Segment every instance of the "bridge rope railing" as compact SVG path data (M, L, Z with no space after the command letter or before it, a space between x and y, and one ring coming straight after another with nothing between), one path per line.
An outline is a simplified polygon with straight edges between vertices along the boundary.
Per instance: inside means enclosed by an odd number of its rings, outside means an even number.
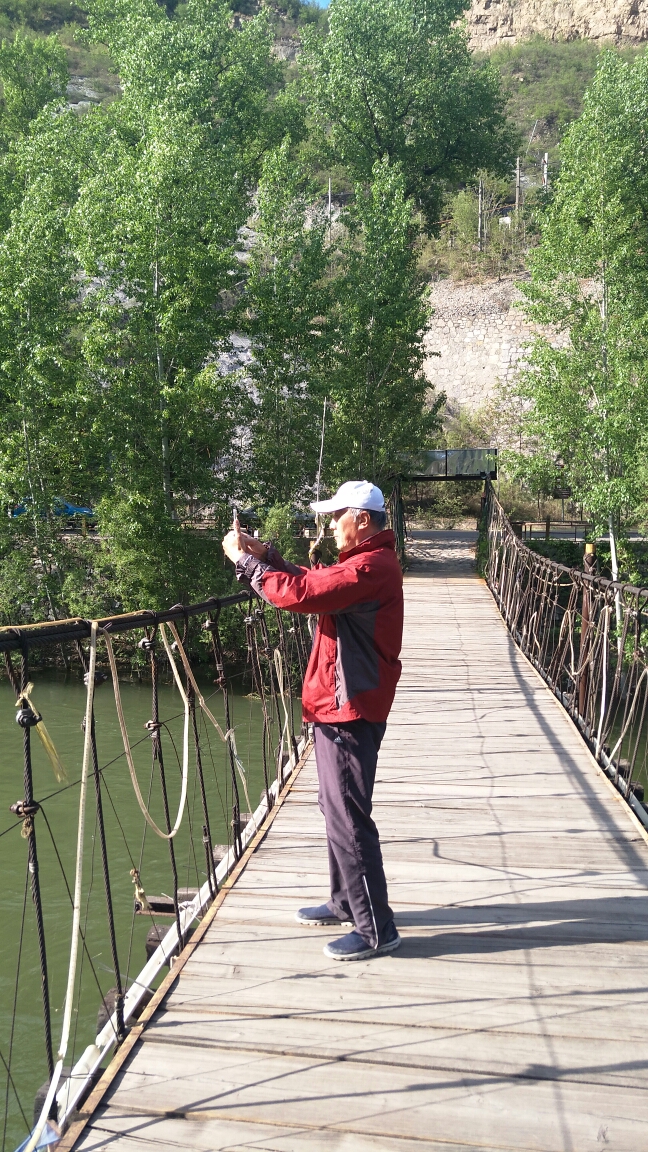
M644 826L648 828L648 812L643 803L648 749L648 648L647 589L609 580L593 573L593 554L585 555L586 568L574 569L556 562L526 547L515 533L491 485L487 481L479 546L483 558L485 578L511 635L571 717L594 756Z
M162 611L143 611L91 621L79 619L0 629L0 642L22 732L23 766L14 786L23 796L10 806L15 820L0 830L0 844L16 856L16 840L25 841L26 877L8 1030L0 1043L0 1059L5 1075L2 1152L16 1129L8 1120L12 1107L28 1134L20 1147L27 1152L56 1140L100 1076L106 1062L150 999L163 969L172 965L267 815L309 744L309 729L294 716L311 644L305 617L274 610L248 591ZM85 686L85 707L76 718L78 754L58 755L54 715L42 716L37 704L45 699L42 681L29 679L32 655L49 651L62 644ZM33 1085L21 1082L15 1064L24 1069L22 1015L27 999L32 1029L36 986L30 971L38 969L43 1026L42 1075L47 1079L37 1099L32 1127L27 1097ZM48 904L70 908L69 959L64 997L58 985L53 999ZM133 729L132 702L123 698L133 658L141 662L150 691L150 710L143 738ZM133 955L138 915L148 916L147 963L138 971ZM61 842L60 804L76 826L76 862L70 875L69 845ZM115 877L123 895L125 874L134 897L129 929L124 927L124 909L115 907ZM104 911L99 934L94 914L100 891L94 885L95 850L100 860ZM205 685L205 661L191 658L201 631L209 647L211 685ZM38 852L45 834L48 861L54 853L60 871L42 876ZM35 956L27 947L28 887L33 900ZM99 1021L93 1030L87 1009L89 977L95 988ZM262 786L260 803L252 808L250 764ZM62 1002L61 1040L55 1052L52 1026ZM44 755L54 771L55 789L44 787ZM224 635L239 652L239 660L226 660ZM98 717L95 704L112 683L113 707L104 697ZM168 861L163 870L155 843L166 846ZM214 845L213 828L223 828L226 843ZM68 780L71 759L81 763L81 773ZM102 744L110 733L112 754L102 760ZM152 896L162 885L170 887L170 895ZM97 962L106 944L109 965ZM5 758L5 779L13 764ZM143 765L148 744L148 771Z

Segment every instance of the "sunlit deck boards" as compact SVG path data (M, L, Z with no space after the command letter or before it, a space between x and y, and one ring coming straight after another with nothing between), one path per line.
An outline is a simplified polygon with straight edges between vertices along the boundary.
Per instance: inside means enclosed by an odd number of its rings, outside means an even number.
M419 562L407 577L404 673L380 759L375 814L382 836L391 896L404 942L399 952L365 964L335 964L321 954L327 930L304 930L292 920L296 906L326 898L327 880L324 828L317 806L315 764L307 763L274 823L76 1147L134 1152L171 1148L414 1152L423 1145L439 1152L485 1149L638 1152L648 1151L648 846L628 811L600 777L571 723L513 645L483 584L470 572L466 543L457 535L443 547L418 544Z

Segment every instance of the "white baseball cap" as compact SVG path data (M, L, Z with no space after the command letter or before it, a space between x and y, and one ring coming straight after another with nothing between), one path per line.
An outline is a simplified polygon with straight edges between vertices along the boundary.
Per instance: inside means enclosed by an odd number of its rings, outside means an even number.
M379 488L367 481L349 481L342 484L333 497L325 501L313 502L309 506L317 513L331 513L348 508L354 508L372 511L385 511L385 505L383 493Z

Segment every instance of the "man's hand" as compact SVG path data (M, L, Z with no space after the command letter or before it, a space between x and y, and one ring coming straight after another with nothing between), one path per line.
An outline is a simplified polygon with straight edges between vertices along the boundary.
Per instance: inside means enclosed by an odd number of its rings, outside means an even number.
M245 555L246 551L243 545L242 535L239 522L236 517L233 522L233 528L224 538L222 542L223 549L227 557L234 563L235 563Z
M234 563L247 553L259 559L266 560L268 548L261 541L241 530L239 521L236 517L233 522L233 528L224 538L222 544L225 553Z
M267 546L258 539L241 530L240 535L241 546L245 552L250 554L261 560L265 560L267 556Z

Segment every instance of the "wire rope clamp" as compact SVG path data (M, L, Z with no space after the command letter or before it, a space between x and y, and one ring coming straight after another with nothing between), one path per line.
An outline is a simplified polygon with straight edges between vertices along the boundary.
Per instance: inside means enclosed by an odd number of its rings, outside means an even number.
M34 726L42 720L42 716L34 711L32 707L28 704L23 704L17 711L15 717L16 721L22 728L26 729Z
M32 818L40 809L40 805L34 801L27 803L26 801L22 800L11 805L9 810L14 814L20 818Z
M10 806L10 811L23 820L21 831L21 837L25 840L29 838L33 831L34 825L33 817L40 809L40 805L34 801L30 804L23 800L16 803ZM34 870L30 862L30 872Z

